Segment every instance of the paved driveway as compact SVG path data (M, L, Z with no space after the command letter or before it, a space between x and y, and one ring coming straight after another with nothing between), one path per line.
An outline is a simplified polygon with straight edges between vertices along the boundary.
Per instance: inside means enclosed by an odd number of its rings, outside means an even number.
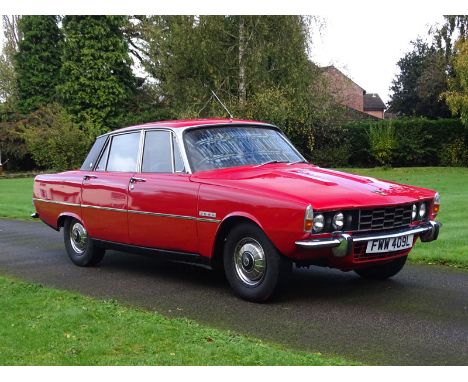
M101 265L94 268L80 268L72 264L66 256L61 235L41 223L0 220L0 273L14 275L20 278L101 298L111 298L159 312L167 316L187 317L212 326L235 331L307 351L341 355L350 359L372 364L414 364L423 365L468 364L468 272L443 267L408 265L395 279L382 282L364 281L354 274L325 269L295 270L289 290L279 299L269 304L256 304L243 301L233 296L224 278L208 270L182 264L164 263L151 258L109 251Z

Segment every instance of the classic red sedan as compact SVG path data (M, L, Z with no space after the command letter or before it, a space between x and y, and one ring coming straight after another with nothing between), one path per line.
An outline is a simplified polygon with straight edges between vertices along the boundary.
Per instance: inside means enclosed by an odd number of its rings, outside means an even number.
M308 163L277 127L262 122L216 119L156 122L117 130L98 137L80 170L36 176L33 195L37 216L54 229L63 229L66 250L71 260L78 266L95 265L102 261L106 248L162 256L170 260L196 263L212 268L223 268L233 290L241 297L253 301L266 301L287 282L293 263L297 266L317 265L355 271L362 277L380 279L391 277L401 270L411 249L418 237L425 243L437 239L440 224L434 220L439 210L440 198L434 191L321 168Z

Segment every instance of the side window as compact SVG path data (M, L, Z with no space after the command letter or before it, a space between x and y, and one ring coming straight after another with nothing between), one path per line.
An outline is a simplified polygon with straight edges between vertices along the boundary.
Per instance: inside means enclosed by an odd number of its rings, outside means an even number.
M180 173L185 172L185 167L183 163L179 146L176 139L175 135L173 135L173 142L174 162L174 168L176 173Z
M171 133L168 131L148 131L146 133L143 156L142 167L142 172L169 173L173 172L171 149Z
M106 141L107 137L108 136L102 136L98 138L97 139L92 147L85 160L81 168L81 170L90 171L92 170L97 159Z
M134 172L137 168L137 163L139 146L140 132L136 132L121 135L117 135L112 138L107 166L107 171L126 172Z
M101 172L106 170L106 166L108 157L110 144L110 140L109 140L103 153L95 169L95 171L99 171Z

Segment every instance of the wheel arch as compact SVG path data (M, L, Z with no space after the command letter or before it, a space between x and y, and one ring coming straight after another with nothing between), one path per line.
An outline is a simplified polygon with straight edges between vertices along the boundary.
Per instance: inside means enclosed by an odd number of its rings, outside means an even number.
M77 220L85 227L85 226L81 218L78 214L70 212L65 212L60 214L57 220L57 230L59 230L64 227L65 221L68 218L73 218Z
M223 250L224 242L228 234L233 227L241 223L246 222L254 224L264 231L262 226L258 220L253 216L246 213L238 212L227 215L222 221L216 233L215 239L212 252L211 263L212 267L216 269L222 269L223 265Z

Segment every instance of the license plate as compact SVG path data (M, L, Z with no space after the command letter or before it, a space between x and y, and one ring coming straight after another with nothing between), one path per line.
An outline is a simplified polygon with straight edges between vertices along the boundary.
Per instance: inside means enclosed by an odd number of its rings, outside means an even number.
M413 235L404 235L399 237L391 238L387 238L379 239L368 241L367 246L366 253L380 253L398 251L411 248L413 243Z

